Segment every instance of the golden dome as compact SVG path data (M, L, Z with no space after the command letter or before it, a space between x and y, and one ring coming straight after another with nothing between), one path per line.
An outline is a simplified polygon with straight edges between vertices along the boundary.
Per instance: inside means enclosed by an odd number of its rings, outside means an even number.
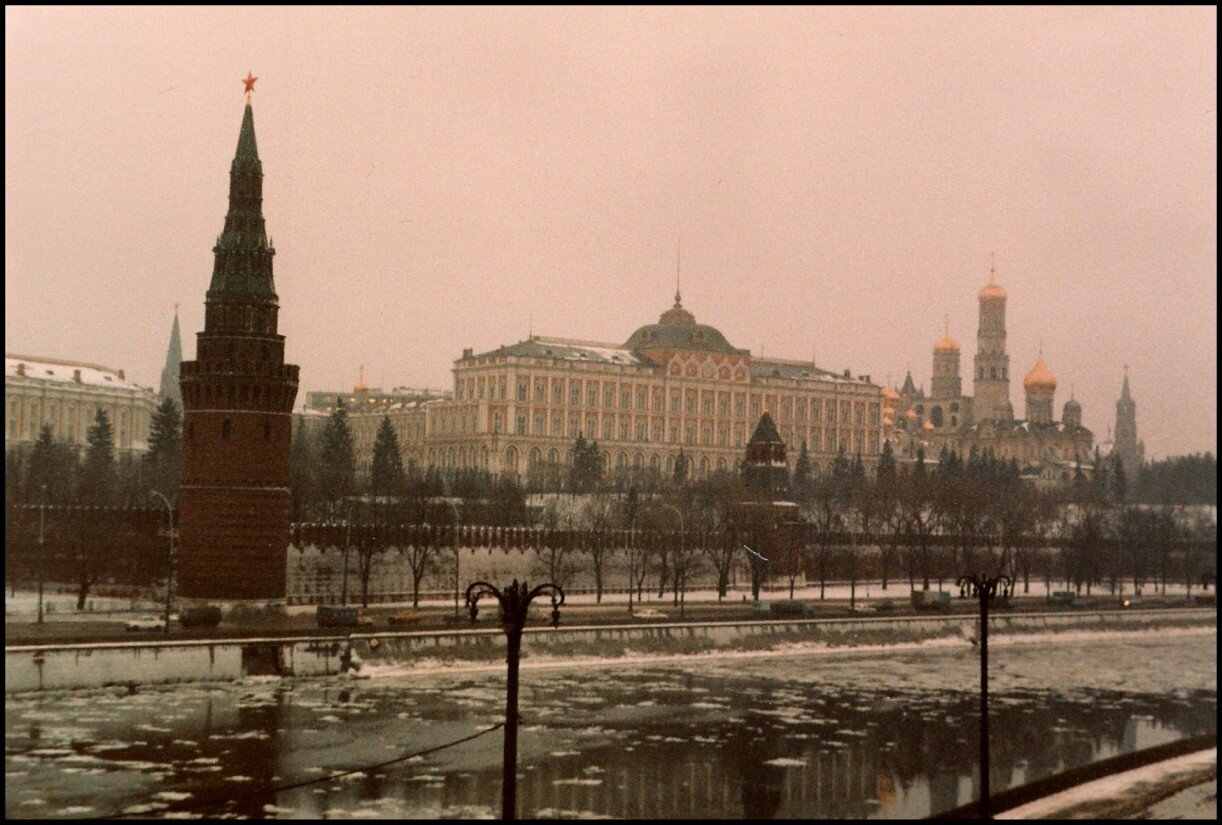
M1041 352L1035 365L1026 376L1023 383L1024 388L1028 393L1041 394L1053 394L1057 386L1055 378L1048 369L1043 360Z
M883 427L892 427L894 423L891 417L888 416L883 418Z
M889 386L883 388L883 397L889 401L897 400L901 397L898 392Z
M996 283L995 270L995 265L991 263L990 270L990 281L980 292L978 296L980 300L999 298L1004 299L1007 295L1006 291L1000 285Z
M941 339L934 344L934 353L945 352L959 352L959 346L954 340L950 338L948 328L948 318L944 326L944 333Z
M911 421L916 420L917 414L914 409L909 409L905 414L906 418Z
M883 410L883 415L889 417L894 417L895 412L895 408L890 405L886 405Z
M931 421L927 420L923 424L923 429L926 431L931 431L935 428Z

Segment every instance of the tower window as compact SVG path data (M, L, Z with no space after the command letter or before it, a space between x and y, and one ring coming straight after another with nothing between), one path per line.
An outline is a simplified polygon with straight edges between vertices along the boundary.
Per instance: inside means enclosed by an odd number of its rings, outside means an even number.
M990 368L990 378L992 379L996 379L997 375L996 374L996 368Z
M232 427L231 420L227 418L223 420L221 428L221 436L223 440L228 440L230 436Z

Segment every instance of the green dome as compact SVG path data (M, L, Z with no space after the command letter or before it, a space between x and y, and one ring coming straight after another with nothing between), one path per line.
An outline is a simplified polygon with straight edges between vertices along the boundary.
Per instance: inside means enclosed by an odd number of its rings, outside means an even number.
M682 307L677 293L674 307L663 313L658 323L642 326L633 333L625 344L626 348L636 351L651 349L681 349L730 353L738 353L721 332L712 326L697 324L693 314Z

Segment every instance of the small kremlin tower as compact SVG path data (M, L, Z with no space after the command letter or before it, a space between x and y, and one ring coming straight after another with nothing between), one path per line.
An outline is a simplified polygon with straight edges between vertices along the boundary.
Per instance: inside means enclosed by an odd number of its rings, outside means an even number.
M273 249L267 237L261 208L263 173L257 151L250 95L255 78L247 74L247 99L230 177L229 207L223 230L214 248L214 270L206 299L205 329L197 335L196 360L181 363L181 387L184 409L180 528L179 593L186 599L243 600L278 600L286 594L286 559L289 540L289 469L291 413L298 386L298 366L284 363L284 336L277 333L278 300L272 278Z

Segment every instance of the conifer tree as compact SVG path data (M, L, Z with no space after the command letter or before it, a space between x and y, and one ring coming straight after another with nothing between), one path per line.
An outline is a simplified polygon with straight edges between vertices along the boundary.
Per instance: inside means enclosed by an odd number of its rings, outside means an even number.
M149 480L153 487L173 501L177 492L181 473L182 417L180 409L173 398L165 397L153 413L150 422L149 449L145 457L151 476Z
M895 479L897 470L893 447L892 446L890 440L885 440L879 457L877 471L877 478L880 483L890 483Z
M98 408L94 422L87 431L87 446L81 470L81 480L79 495L83 504L95 506L106 506L112 503L115 496L115 482L116 478L114 452L113 431L105 410Z
M338 400L336 408L328 420L322 435L320 463L320 485L323 498L333 506L355 492L355 461L352 437L347 417L347 413L342 400Z
M673 477L674 484L677 486L685 486L688 476L688 468L689 460L682 448L676 458Z
M396 435L388 417L384 416L382 422L376 435L370 477L370 491L375 496L402 496L406 491L406 476Z
M804 500L808 498L811 487L811 466L806 441L803 439L798 458L795 463L793 479L793 490L799 500Z

